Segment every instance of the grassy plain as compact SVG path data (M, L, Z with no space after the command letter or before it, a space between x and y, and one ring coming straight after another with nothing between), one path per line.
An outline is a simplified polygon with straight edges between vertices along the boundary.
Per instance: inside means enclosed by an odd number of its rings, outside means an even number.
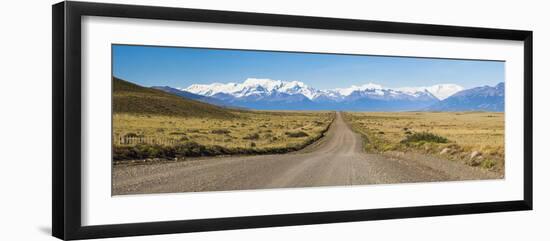
M193 155L210 155L209 149L218 149L226 154L237 154L283 152L299 149L321 137L333 119L333 114L329 112L271 112L249 111L234 111L235 118L219 119L170 116L125 114L114 114L113 119L113 133L116 146L133 146L140 143L164 146L189 145L201 146L206 150L202 153L189 153ZM125 143L129 136L138 139L138 143Z
M412 151L421 152L437 155L452 160L461 161L472 166L478 166L498 172L504 172L504 113L482 112L372 112L347 112L344 116L355 131L361 133L365 138L365 149L370 152Z

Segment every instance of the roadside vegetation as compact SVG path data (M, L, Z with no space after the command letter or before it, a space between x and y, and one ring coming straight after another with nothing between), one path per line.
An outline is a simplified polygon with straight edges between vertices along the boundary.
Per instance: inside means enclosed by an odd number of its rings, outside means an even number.
M196 118L126 114L117 114L113 115L114 160L187 157L226 155L235 154L259 154L284 153L301 149L322 137L328 128L334 117L334 113L324 112L272 112L250 111L239 111L234 113L235 118L227 119Z
M448 159L462 162L471 166L477 166L500 173L504 173L504 113L476 112L382 112L376 113L356 112L347 112L344 116L353 129L365 138L365 151L379 153L406 152L412 151L435 155Z
M321 138L328 129L335 116L333 112L268 111L256 111L225 108L177 96L158 90L142 87L120 79L113 78L113 159L116 164L128 160L158 159L159 161L168 159L179 160L189 157L246 154L259 154L282 153L299 150Z

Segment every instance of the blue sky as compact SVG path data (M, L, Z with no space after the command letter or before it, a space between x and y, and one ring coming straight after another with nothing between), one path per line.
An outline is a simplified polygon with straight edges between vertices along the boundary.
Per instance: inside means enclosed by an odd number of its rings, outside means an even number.
M262 51L224 50L195 48L113 45L113 75L120 78L145 86L161 86L186 87L192 84L207 84L215 82L242 82L248 78L267 78L276 80L301 81L312 87L319 89L344 88L353 85L362 85L370 82L379 84L385 87L425 86L444 83L453 83L468 88L486 85L493 85L504 81L504 62L494 61L461 60L422 58L320 54Z

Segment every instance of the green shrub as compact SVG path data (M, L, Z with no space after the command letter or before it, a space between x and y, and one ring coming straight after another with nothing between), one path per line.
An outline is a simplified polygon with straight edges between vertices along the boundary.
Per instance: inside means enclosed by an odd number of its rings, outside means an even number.
M314 121L314 123L316 126L320 126L324 125L324 123L320 121Z
M496 161L492 159L486 159L481 162L481 167L488 169L489 169L493 168L496 164Z
M301 131L298 131L294 132L285 132L285 133L288 137L297 138L301 137L305 137L310 136L305 132Z
M186 135L186 133L182 132L170 132L169 135Z
M406 136L407 137L400 142L404 144L419 142L423 142L442 143L447 143L450 141L446 138L439 135L427 132L422 132L418 133L414 133Z
M260 138L260 135L257 133L253 133L249 134L244 137L243 138L243 139L250 140L256 140Z
M115 146L113 149L113 159L116 160L138 159L155 158L165 158L173 155L164 147L159 145L153 145L139 144L134 146Z
M232 133L227 129L215 129L210 132L213 134L227 134Z

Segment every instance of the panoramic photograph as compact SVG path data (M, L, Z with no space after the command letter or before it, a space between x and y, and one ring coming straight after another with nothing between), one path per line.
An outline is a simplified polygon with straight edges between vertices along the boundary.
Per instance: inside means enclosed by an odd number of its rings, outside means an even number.
M317 53L130 45L113 44L112 53L112 195L194 192L387 184L395 184L503 179L505 175L505 65L505 61Z

